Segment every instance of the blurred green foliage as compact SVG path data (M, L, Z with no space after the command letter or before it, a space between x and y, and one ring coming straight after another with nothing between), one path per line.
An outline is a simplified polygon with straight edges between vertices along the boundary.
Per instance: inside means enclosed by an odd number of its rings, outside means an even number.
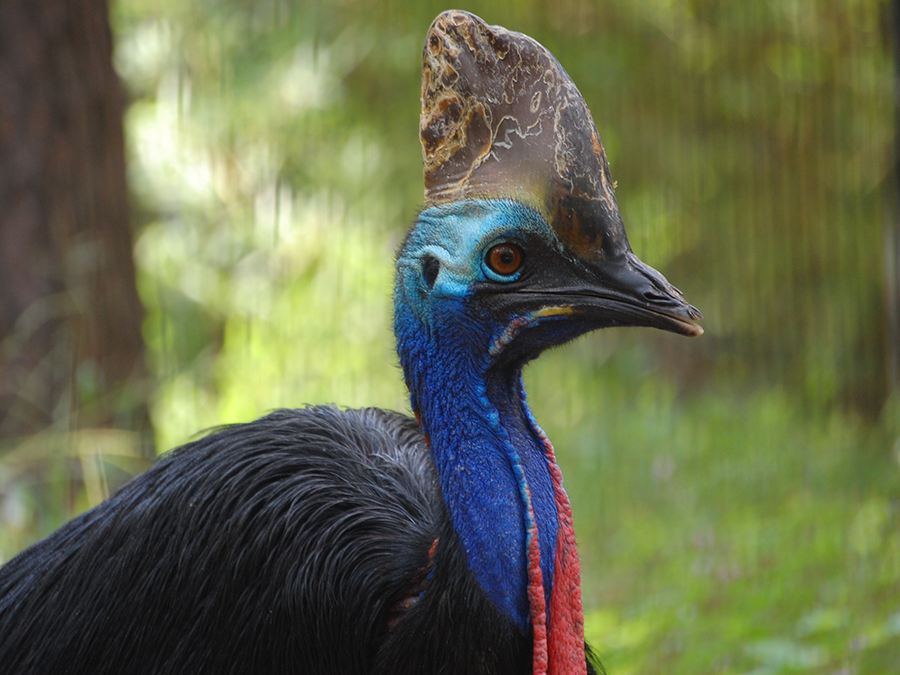
M556 445L574 507L583 565L587 632L613 675L636 673L773 675L793 672L851 675L897 673L900 662L900 398L887 387L882 235L894 148L892 68L881 26L886 3L860 0L629 0L489 3L483 0L465 6L490 22L531 34L553 51L585 94L609 155L631 244L705 312L707 334L698 340L626 330L608 331L542 357L527 373L532 406ZM113 6L117 66L133 96L127 119L132 187L137 205L139 286L149 314L144 332L158 386L152 410L160 448L169 449L209 426L255 418L272 408L324 401L408 410L390 333L393 252L423 200L417 130L421 41L432 18L446 7L430 1L121 0ZM26 483L4 500L0 551L6 557L96 500L88 493L37 507Z

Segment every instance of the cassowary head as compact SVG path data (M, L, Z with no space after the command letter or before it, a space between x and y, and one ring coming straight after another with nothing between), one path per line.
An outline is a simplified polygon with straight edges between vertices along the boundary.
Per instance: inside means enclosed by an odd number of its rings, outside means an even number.
M404 341L423 334L463 337L470 350L498 363L519 366L544 350L591 330L616 325L650 326L691 336L703 333L695 321L703 317L661 274L639 260L630 248L615 197L607 160L589 110L571 78L549 52L530 37L487 24L467 12L453 11L439 15L429 30L424 48L420 130L425 169L426 207L400 251L396 289L397 327L403 361Z

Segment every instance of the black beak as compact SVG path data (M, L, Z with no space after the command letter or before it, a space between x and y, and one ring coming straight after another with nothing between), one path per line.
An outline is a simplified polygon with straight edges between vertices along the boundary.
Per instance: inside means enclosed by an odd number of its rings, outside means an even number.
M639 326L656 328L688 336L701 336L704 331L697 321L703 318L701 312L685 300L683 294L654 269L640 260L630 249L612 259L581 261L576 272L570 265L565 275L550 274L515 293L519 312L525 310L532 319L567 317L582 325L580 332L611 326Z
M662 274L643 262L630 250L617 260L598 263L592 266L598 280L584 289L572 306L574 313L589 315L597 314L618 324L658 328L687 336L698 336L703 334L703 328L695 322L703 318L700 311L686 301L681 291L668 282Z

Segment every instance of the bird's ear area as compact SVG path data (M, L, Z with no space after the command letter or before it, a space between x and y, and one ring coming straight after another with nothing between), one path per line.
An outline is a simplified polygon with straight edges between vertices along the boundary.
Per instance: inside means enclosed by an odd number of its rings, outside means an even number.
M703 315L685 300L683 295L658 272L638 259L630 249L613 258L595 258L586 260L544 247L523 253L527 258L521 269L519 278L508 284L482 284L479 289L485 304L501 321L515 321L523 328L552 321L571 324L573 335L608 326L642 326L658 328L688 336L700 336L704 330L696 323Z

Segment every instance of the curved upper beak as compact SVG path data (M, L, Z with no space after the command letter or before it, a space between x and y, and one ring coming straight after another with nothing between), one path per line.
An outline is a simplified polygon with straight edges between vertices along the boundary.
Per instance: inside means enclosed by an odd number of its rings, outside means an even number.
M596 289L600 307L605 314L622 314L623 323L653 327L689 336L700 336L705 331L697 322L703 318L702 313L686 301L681 291L671 284L662 274L643 262L630 249L621 260L604 264L602 274L606 281Z
M703 328L696 322L703 318L700 311L686 301L681 291L668 282L662 274L643 262L629 250L614 259L586 262L581 274L570 276L561 283L559 278L540 289L532 288L531 304L534 308L530 315L536 318L566 315L599 325L641 326L657 328L687 336L703 335Z

